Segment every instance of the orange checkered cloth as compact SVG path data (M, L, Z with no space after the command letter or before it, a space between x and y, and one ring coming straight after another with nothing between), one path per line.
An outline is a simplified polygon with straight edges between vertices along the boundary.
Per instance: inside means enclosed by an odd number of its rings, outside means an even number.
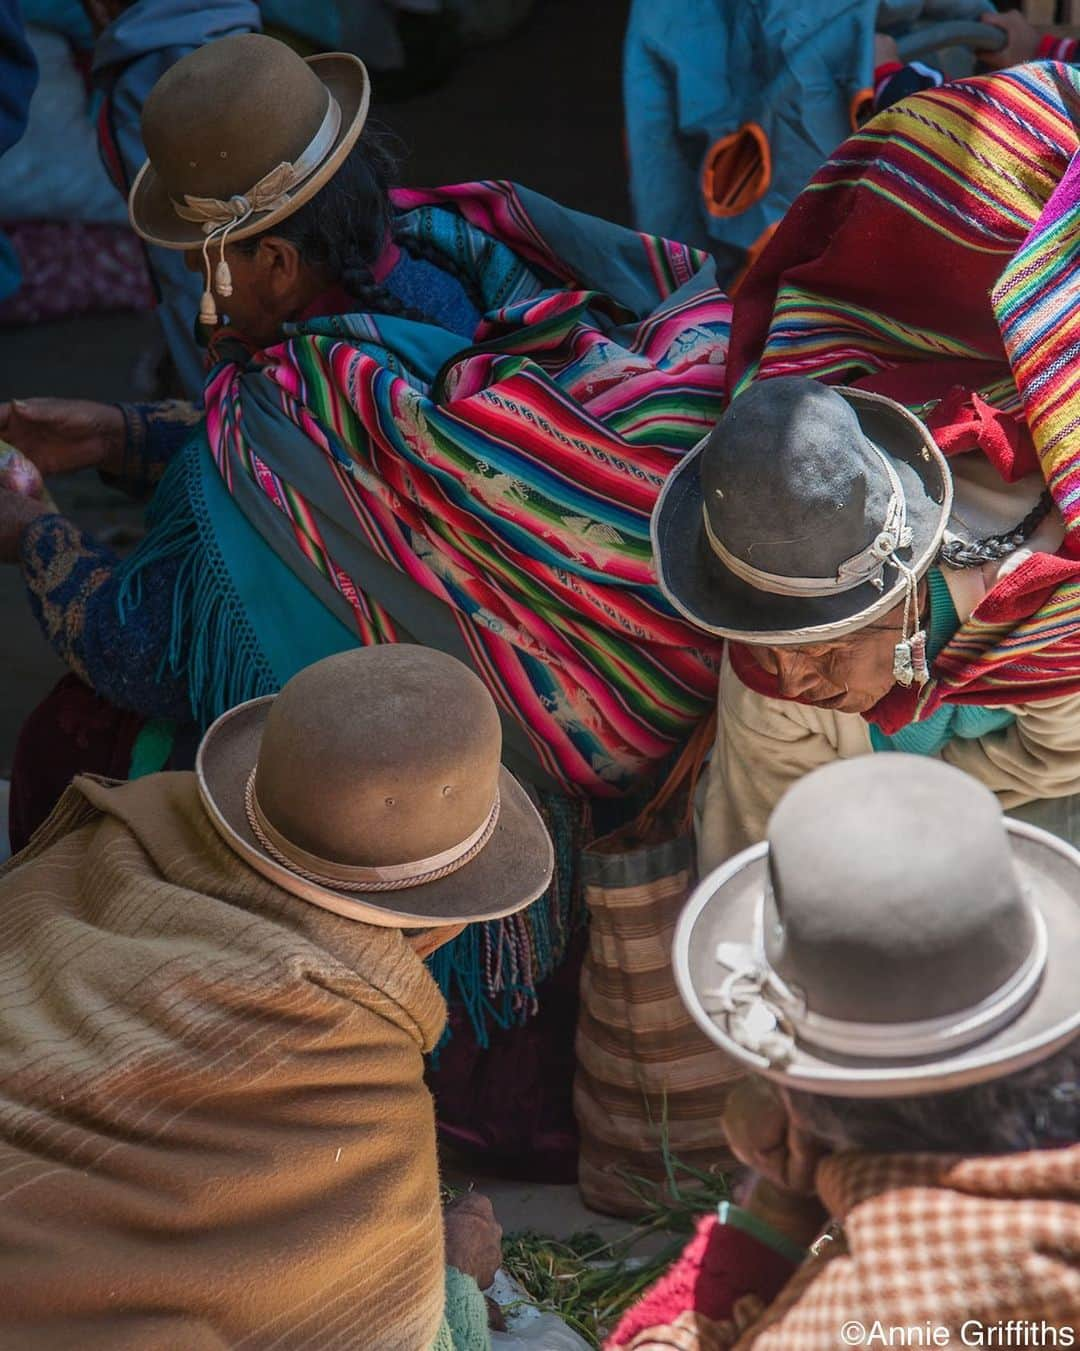
M868 1335L875 1328L927 1326L948 1329L950 1347L971 1344L973 1327L997 1328L1011 1321L1027 1326L1029 1340L996 1345L1080 1345L1080 1145L1004 1157L961 1159L938 1155L837 1155L824 1160L818 1171L817 1188L829 1211L843 1226L843 1238L803 1265L766 1309L750 1295L738 1301L726 1318L704 1317L699 1309L672 1310L667 1321L638 1331L630 1341L620 1341L618 1329L607 1347L627 1351L837 1351L854 1333L844 1326L858 1323ZM1060 1339L1064 1327L1074 1331L1074 1343ZM1045 1328L1059 1329L1057 1343Z

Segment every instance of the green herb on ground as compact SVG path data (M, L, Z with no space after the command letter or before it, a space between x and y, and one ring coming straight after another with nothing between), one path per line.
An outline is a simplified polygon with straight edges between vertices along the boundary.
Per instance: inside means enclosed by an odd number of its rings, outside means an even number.
M629 1234L610 1242L591 1230L561 1241L529 1231L513 1235L504 1241L503 1265L541 1310L557 1314L592 1347L598 1348L624 1312L670 1265L693 1230L695 1220L730 1195L727 1177L683 1165L665 1150L666 1181L658 1183L639 1177L623 1175L642 1201L641 1217ZM672 1240L659 1252L645 1260L631 1256L633 1249L646 1235L669 1234Z

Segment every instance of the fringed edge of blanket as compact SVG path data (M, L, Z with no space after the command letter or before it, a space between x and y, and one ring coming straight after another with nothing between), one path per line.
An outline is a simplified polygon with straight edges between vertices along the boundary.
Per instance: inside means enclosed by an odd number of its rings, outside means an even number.
M147 515L148 539L123 566L117 606L122 623L141 601L143 572L169 558L181 560L173 592L170 632L160 669L187 679L189 699L195 721L204 731L222 712L251 699L277 692L278 684L230 580L222 553L214 538L202 488L199 442L193 442L175 458L160 482Z
M585 843L591 835L591 814L589 800L533 789L538 808L555 846L555 869L549 889L527 909L500 920L467 926L460 936L428 958L429 970L447 1000L463 1004L481 1047L488 1047L490 1026L505 1027L524 1022L537 1010L537 987L558 969L565 959L572 940L588 921L580 864Z
M224 712L242 702L278 691L278 685L231 581L212 529L202 487L199 443L195 441L177 456L160 482L147 515L148 539L123 566L117 606L123 622L140 603L144 571L169 558L181 560L173 595L170 633L161 668L186 679L194 718L203 731ZM555 844L556 866L550 889L525 911L500 920L470 926L428 959L429 970L446 999L464 1005L479 1045L487 1047L491 1025L506 1027L526 1021L537 1009L537 987L558 968L587 916L580 876L580 859L591 825L588 800L537 790L538 806Z
M39 857L57 842L95 819L99 814L98 809L89 802L78 786L77 782L73 782L65 790L51 813L35 831L23 849L0 864L0 880L24 864Z

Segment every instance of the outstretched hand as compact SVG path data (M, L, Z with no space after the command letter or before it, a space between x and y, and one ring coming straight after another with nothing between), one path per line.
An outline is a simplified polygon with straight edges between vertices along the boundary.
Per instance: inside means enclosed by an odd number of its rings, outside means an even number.
M490 1199L478 1193L470 1192L451 1202L444 1211L445 1257L447 1264L474 1278L482 1291L489 1288L502 1261L502 1229L497 1220Z
M1031 25L1018 9L1005 12L981 15L981 21L1004 31L1006 35L1006 45L998 51L978 53L980 62L993 69L1004 69L1034 60L1038 53L1040 39L1038 31Z
M90 468L119 468L122 462L125 437L124 417L119 407L85 400L44 398L0 402L0 436L24 454L44 477Z

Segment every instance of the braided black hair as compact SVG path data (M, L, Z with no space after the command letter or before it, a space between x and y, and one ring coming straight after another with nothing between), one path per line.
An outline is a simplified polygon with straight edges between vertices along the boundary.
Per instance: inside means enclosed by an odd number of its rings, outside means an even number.
M365 311L432 323L438 322L422 310L404 303L374 278L372 266L391 237L413 257L424 259L456 277L479 311L486 309L474 279L457 268L452 260L433 244L396 234L389 193L397 178L396 137L370 121L332 178L304 205L260 235L237 242L236 247L253 254L261 238L274 236L294 243L304 263L342 286Z
M1047 489L1042 494L1032 509L1013 530L970 543L954 540L947 542L940 551L940 558L947 565L957 569L978 567L1001 560L1025 544L1047 517L1053 506L1053 498Z

